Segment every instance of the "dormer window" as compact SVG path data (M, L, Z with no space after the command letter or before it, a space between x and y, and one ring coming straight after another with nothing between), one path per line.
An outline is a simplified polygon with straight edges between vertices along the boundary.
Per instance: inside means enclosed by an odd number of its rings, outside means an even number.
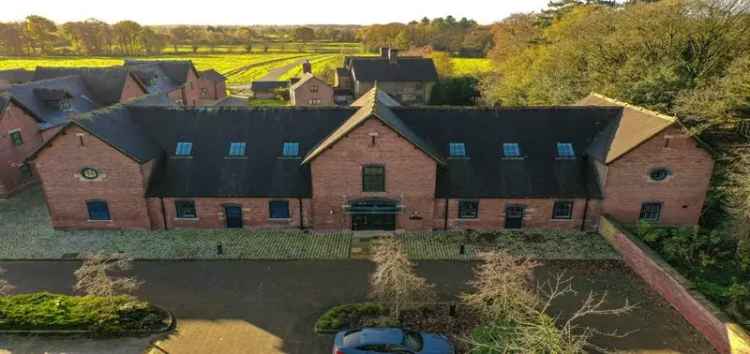
M503 147L503 156L509 158L520 157L521 155L520 147L518 143L504 143L502 147Z
M178 142L177 145L175 155L178 156L191 156L192 152L192 143L190 142Z
M230 143L229 151L228 155L232 157L238 157L245 156L246 152L246 143L242 142L234 142Z
M285 142L283 145L283 156L286 157L298 157L299 155L299 143L295 142Z
M466 151L465 144L463 143L449 143L449 153L450 157L458 158L465 157L466 157Z
M70 99L63 99L59 101L58 106L60 111L67 112L72 111L73 107L72 108L72 103Z
M575 158L575 154L573 146L571 143L557 143L557 156L560 158Z

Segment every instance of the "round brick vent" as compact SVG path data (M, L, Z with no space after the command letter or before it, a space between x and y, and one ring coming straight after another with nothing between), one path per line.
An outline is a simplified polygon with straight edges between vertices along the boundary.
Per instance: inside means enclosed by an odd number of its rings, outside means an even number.
M99 175L99 171L93 168L88 167L81 169L81 176L86 179L92 180L97 178Z
M652 180L657 181L662 181L664 180L671 175L671 171L665 168L659 168L652 170L649 175Z

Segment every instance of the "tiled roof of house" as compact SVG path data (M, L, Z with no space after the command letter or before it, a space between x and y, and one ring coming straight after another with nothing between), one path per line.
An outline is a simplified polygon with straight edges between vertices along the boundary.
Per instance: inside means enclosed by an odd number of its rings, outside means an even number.
M0 80L9 82L13 84L22 83L28 82L33 80L34 76L34 71L32 71L21 69L12 69L8 70L0 70Z
M193 65L192 61L186 60L136 60L126 59L124 62L124 67L136 71L140 71L150 73L157 73L165 75L171 82L175 86L183 86L187 81L189 71L193 70L198 76L198 74Z
M90 68L86 67L69 68L52 67L39 67L36 69L34 81L71 76L80 76L94 99L105 105L110 105L118 103L122 96L126 80L130 74L127 69L120 67Z
M420 81L422 82L437 81L438 77L436 69L432 59L426 58L410 58L402 57L393 62L386 58L376 57L376 59L370 58L359 58L351 60L351 68L354 79L358 81L371 82L377 81L388 82Z
M189 108L139 105L135 104L119 105L87 114L74 122L141 163L158 158L157 169L148 190L148 196L183 197L311 197L310 161L370 117L381 121L438 163L436 197L467 198L513 198L548 197L567 198L602 197L592 160L598 157L586 153L602 141L617 145L616 140L603 138L619 130L626 113L621 105L510 108L412 107L389 107L378 100L377 87L367 103L358 109L350 107L260 107L250 108L228 107ZM239 158L227 157L230 142L246 142L247 156ZM282 157L283 142L299 142L300 158ZM574 158L557 158L556 143L571 143L575 152ZM178 142L192 142L192 156L185 158L173 156ZM509 158L502 155L504 143L518 143L522 156ZM465 143L466 157L452 157L449 153L449 143ZM648 139L650 134L642 134L640 139ZM650 123L643 129L650 130Z
M373 99L372 95L375 94L377 95L377 100L388 107L398 107L402 105L384 91L379 89L380 90L372 90L362 96L353 102L350 106L355 107L361 107L365 105Z
M306 73L300 77L298 81L297 81L289 87L291 90L295 90L303 85L308 82L312 80L318 81L320 85L321 84L328 86L328 85L325 81L321 80L313 75L314 74Z
M11 86L7 92L26 109L31 112L40 125L44 129L63 124L73 117L102 107L106 105L96 101L81 76L66 76L58 78L31 82ZM70 104L64 109L59 105L59 101L64 98Z
M201 71L199 73L201 79L205 79L211 81L222 82L227 80L225 76L222 75L216 71L212 69Z
M608 164L614 161L650 138L677 122L676 118L619 101L594 93L593 93L576 103L580 106L609 106L622 107L623 112L618 122L602 133L592 145L590 151L593 157Z

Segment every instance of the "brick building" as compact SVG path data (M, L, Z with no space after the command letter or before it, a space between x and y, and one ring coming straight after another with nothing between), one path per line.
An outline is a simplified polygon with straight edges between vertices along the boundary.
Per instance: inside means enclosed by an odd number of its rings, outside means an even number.
M555 228L560 229L594 229L602 213L629 223L645 220L667 224L691 225L698 222L713 166L711 158L675 119L592 94L577 106L491 109L483 108L409 107L383 103L390 97L375 86L356 107L200 108L161 107L127 104L93 112L69 123L32 156L41 180L55 229L124 228L152 229L242 227L246 228L381 229L390 230Z
M223 99L226 95L226 77L212 69L199 72L199 76L198 85L200 94L199 103L201 105L211 105Z
M338 104L346 103L359 98L372 89L377 82L379 88L404 105L424 105L430 102L432 89L439 78L433 60L428 58L409 56L400 56L398 49L388 48L380 48L380 56L353 56L345 57L343 68L338 68L335 73L335 97Z
M310 107L319 106L330 106L335 105L334 100L334 93L333 88L324 81L316 77L310 72L304 72L297 82L291 85L289 89L290 99L290 105L301 107L306 106Z

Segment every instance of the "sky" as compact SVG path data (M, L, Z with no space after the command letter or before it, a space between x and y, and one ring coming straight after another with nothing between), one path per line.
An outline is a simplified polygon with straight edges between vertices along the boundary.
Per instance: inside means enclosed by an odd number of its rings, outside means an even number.
M465 17L473 19L482 24L490 24L504 18L513 13L537 11L545 7L549 0L379 0L375 1L361 0L217 0L194 1L190 0L126 0L2 0L3 5L0 14L0 21L18 21L30 14L40 15L59 23L94 18L110 23L128 19L145 25L184 24L209 25L265 25L274 24L283 25L306 24L367 24L397 22L407 22L425 17L432 18L452 15L458 19Z

